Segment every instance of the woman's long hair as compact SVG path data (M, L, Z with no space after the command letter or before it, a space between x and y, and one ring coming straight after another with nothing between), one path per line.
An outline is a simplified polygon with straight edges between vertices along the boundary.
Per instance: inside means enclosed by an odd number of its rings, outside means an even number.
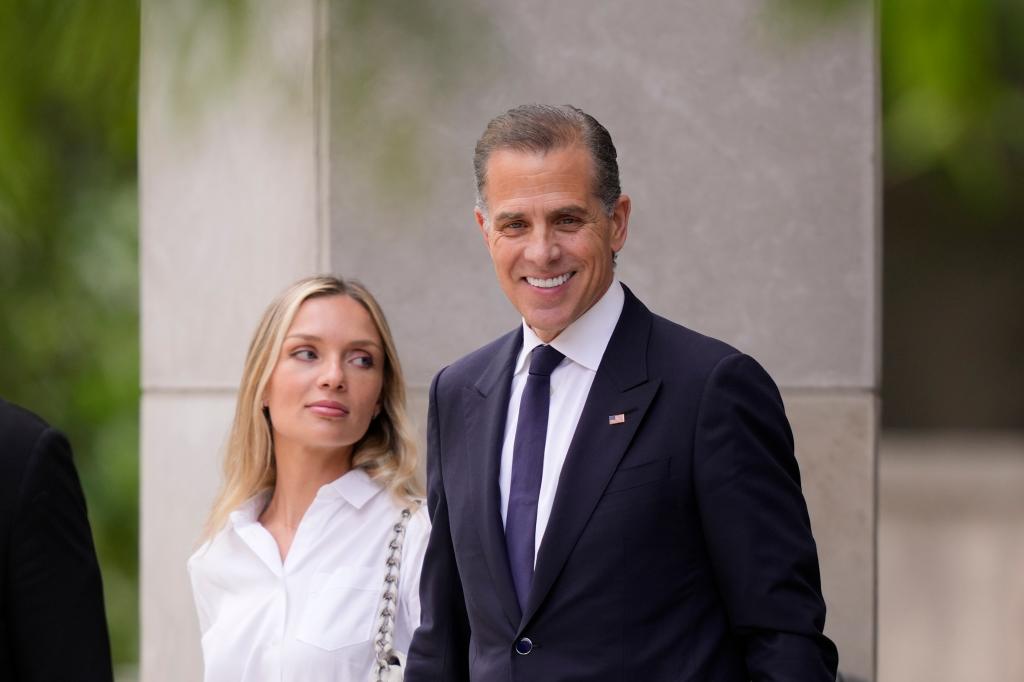
M276 480L276 463L270 422L263 409L263 394L278 360L285 336L301 304L311 298L340 295L353 299L366 309L374 323L383 343L385 358L380 414L370 423L367 433L353 446L352 468L361 468L399 499L408 501L423 494L417 478L417 453L406 410L405 383L393 338L380 306L364 286L355 281L328 276L315 276L298 281L282 293L266 310L249 347L237 400L235 414L224 458L224 482L215 500L205 527L204 539L209 539L224 526L230 513L252 496L274 487Z

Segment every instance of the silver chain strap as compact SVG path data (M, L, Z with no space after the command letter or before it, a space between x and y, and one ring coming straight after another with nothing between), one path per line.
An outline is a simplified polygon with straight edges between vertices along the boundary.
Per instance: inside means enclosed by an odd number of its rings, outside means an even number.
M389 668L400 663L397 652L393 648L394 629L397 612L398 585L401 563L402 550L408 522L414 511L420 505L417 501L412 508L403 509L400 517L393 527L387 548L386 569L383 592L378 613L378 626L375 636L374 646L375 650L375 682L386 682L389 678Z

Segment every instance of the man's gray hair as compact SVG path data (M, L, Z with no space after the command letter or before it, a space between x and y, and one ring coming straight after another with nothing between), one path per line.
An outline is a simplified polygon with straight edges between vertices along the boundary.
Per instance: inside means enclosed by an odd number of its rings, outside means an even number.
M474 157L474 169L476 185L476 206L486 217L487 211L485 196L487 162L495 150L507 149L519 152L543 153L580 143L591 155L594 171L594 192L602 203L607 214L611 215L621 193L616 149L606 128L592 116L571 105L553 105L529 104L515 107L491 120L476 145Z

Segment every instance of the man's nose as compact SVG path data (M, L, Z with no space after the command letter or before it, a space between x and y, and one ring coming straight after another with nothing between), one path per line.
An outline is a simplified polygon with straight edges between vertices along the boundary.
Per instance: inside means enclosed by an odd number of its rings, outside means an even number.
M560 254L556 231L547 226L541 226L532 230L528 236L528 241L524 255L529 262L540 265L545 265L558 259Z

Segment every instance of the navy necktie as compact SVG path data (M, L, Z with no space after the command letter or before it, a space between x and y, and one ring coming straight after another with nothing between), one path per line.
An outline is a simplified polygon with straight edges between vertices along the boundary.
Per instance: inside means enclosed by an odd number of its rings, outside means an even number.
M542 476L550 394L550 375L565 356L546 344L532 349L529 373L521 399L513 451L513 462L505 529L506 542L514 585L521 609L525 610L534 570L537 507Z

